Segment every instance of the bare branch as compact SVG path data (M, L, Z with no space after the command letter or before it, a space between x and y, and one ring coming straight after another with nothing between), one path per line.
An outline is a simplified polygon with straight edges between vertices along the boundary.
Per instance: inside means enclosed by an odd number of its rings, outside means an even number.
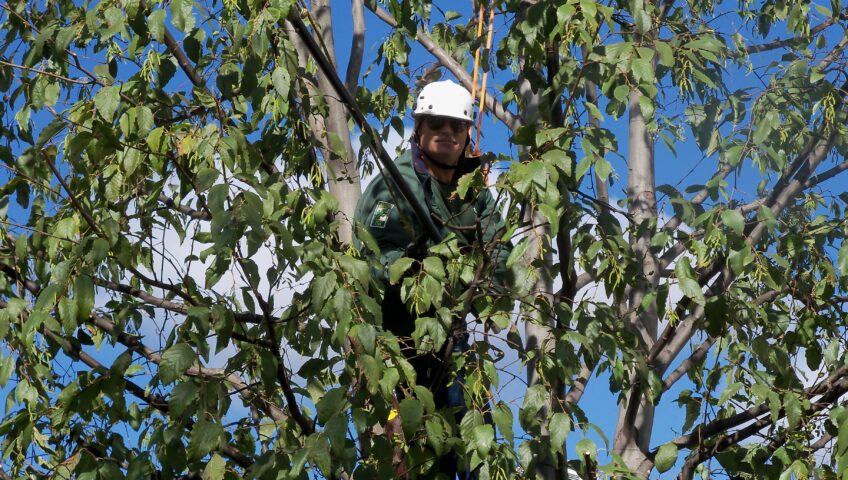
M187 215L192 219L203 220L211 220L211 216L206 212L202 212L183 205L178 204L171 198L163 194L158 197L158 201L170 208Z
M763 403L729 417L715 420L709 423L699 425L693 429L692 433L678 437L672 442L680 448L691 448L712 436L739 426L751 421L769 412L770 408L767 403ZM829 394L840 391L844 388L848 388L848 367L841 367L817 384L804 390L803 394L808 397ZM812 402L817 404L822 402Z
M587 363L581 364L581 370L577 378L573 382L565 397L565 402L568 404L575 404L580 401L593 372L593 367L590 367Z
M345 83L348 90L355 93L358 85L358 79L361 69L364 52L365 36L364 0L351 0L351 11L353 28L350 55L346 73L346 78Z
M695 445L701 445L698 449L693 451L686 460L677 480L688 480L693 478L695 469L702 462L722 451L760 432L764 427L773 424L775 420L772 415L767 415L757 419L747 426L735 432L723 436L709 445L705 445L704 441L709 435L698 434L694 444L687 444L686 448L690 448ZM845 366L838 371L842 371L842 378L835 381L821 383L805 391L809 396L822 395L817 401L811 402L811 406L804 412L808 415L812 415L828 408L848 391L848 380L845 376ZM751 410L758 410L763 412L740 423L745 423L769 411L769 407L764 404ZM778 419L784 418L787 414L782 409L779 414ZM827 377L831 379L834 375ZM724 428L717 431L724 431ZM812 391L816 393L808 393Z
M228 373L222 369L213 369L194 366L186 371L185 375L204 378L217 378L222 379L233 386L234 390L238 391L247 404L255 405L276 421L284 421L288 419L287 414L280 408L256 392L241 377L234 373ZM93 314L88 318L91 323L116 338L122 344L151 362L158 365L161 360L161 355L145 345L137 338L118 330L114 323L99 315Z
M109 370L95 359L83 351L79 347L59 336L45 327L42 332L49 338L60 345L67 353L76 358L95 370ZM169 409L167 401L163 397L153 394L149 394L142 388L128 379L124 378L125 389L137 398L146 402L158 410L167 414ZM231 445L227 444L222 447L222 453L244 468L248 468L253 464L253 460ZM192 426L190 423L187 427L190 430Z
M826 447L834 438L834 436L828 433L824 433L820 438L810 445L809 449L813 452L821 449Z
M666 391L693 367L701 362L717 339L711 336L697 347L694 352L675 369L663 382L663 386L662 391Z
M67 77L51 72L8 62L0 60L0 65L27 71L41 75L47 76L71 83L82 85L90 85L96 83L91 80L80 80Z
M807 42L811 40L813 36L823 31L829 27L835 24L837 20L843 18L844 13L837 18L830 18L810 30L808 34L785 39L781 39L757 45L752 45L728 54L728 58L736 59L743 56L755 53L761 53L770 51L789 46L803 42Z
M466 72L464 68L443 49L436 44L423 29L418 29L416 36L417 41L426 49L446 68L470 91L473 89L472 77ZM500 120L513 132L523 125L522 120L507 110L490 95L486 95L486 109L494 114L494 116ZM369 2L367 6L375 15L391 27L398 28L398 23L391 14L378 6Z

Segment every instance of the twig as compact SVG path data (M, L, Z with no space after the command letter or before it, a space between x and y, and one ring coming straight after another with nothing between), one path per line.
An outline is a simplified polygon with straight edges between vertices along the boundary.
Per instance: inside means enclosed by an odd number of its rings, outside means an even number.
M90 85L94 83L92 80L77 80L47 71L8 62L0 60L0 65L32 72L37 74L51 77L71 83L82 85Z

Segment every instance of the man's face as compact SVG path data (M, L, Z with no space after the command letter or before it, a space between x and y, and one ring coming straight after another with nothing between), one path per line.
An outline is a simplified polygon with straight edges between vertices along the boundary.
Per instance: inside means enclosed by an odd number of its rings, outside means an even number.
M467 141L469 125L466 121L447 117L435 116L423 116L419 129L419 146L427 156L441 163L455 165L458 161Z

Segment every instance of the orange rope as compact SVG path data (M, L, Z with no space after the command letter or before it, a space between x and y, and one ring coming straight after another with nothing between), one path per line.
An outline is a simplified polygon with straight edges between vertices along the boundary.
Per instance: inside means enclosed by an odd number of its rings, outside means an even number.
M488 74L488 70L484 69L482 83L480 90L479 106L476 127L476 137L473 144L472 155L480 157L482 154L480 146L482 129L482 120L485 109L486 89ZM472 85L472 100L477 100L477 85L481 48L479 45L475 53L474 68ZM490 53L493 39L494 17L494 5L491 0L489 3L489 22L487 36L486 49ZM477 33L477 39L481 39L483 25L484 7L483 0L480 0L480 6L478 18ZM484 182L488 183L489 166L488 163L480 166L484 176Z
M478 77L478 70L481 48L478 44L475 54L474 68L472 84L472 91L471 93L472 99L476 98L477 83ZM477 35L478 40L482 35L484 8L481 0L478 18Z
M479 154L480 150L480 140L482 125L482 119L485 108L486 89L488 74L488 70L484 70L480 94L477 128L477 136L475 140L475 153ZM491 50L493 37L494 15L494 5L490 5L490 10L488 31L486 48L489 53Z

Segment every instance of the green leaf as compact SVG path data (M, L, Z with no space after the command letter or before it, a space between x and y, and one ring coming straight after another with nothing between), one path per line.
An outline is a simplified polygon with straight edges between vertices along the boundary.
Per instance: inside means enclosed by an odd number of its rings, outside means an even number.
M837 258L837 262L840 274L844 276L848 276L848 241L843 241L841 246L838 252Z
M362 372L367 382L367 387L370 394L375 395L379 390L379 384L381 376L381 371L382 371L380 363L371 355L364 354L359 356L359 364Z
M59 295L62 291L63 285L49 284L40 292L34 307L34 311L37 311L46 313L51 311L55 306Z
M350 335L358 340L364 352L373 355L375 350L376 332L374 326L366 323L355 324L352 329L351 327Z
M137 168L141 163L142 159L141 154L137 149L133 148L129 148L125 150L121 159L121 165L126 175L129 176L133 174Z
M401 417L404 433L408 436L412 436L420 425L422 420L424 411L422 403L419 400L407 398L400 402L399 411Z
M609 177L612 172L612 166L607 160L602 157L597 157L594 162L595 172L599 179L606 181Z
M492 414L493 419L501 435L510 445L514 445L513 420L512 410L503 401L499 401Z
M783 394L783 401L789 429L793 429L797 428L803 415L803 408L800 400L797 395L791 393Z
M62 219L54 225L52 234L60 239L74 239L78 233L78 228L77 221L71 217Z
M738 235L742 235L744 233L745 219L740 211L733 209L729 209L722 211L721 216L722 222Z
M654 72L652 64L648 59L636 58L632 62L631 67L635 78L638 83L644 82L649 83L654 81Z
M216 453L211 458L202 472L202 480L223 480L226 472L226 462L221 456Z
M603 123L604 117L602 113L597 106L593 103L588 101L584 101L584 105L591 116Z
M66 297L60 299L58 307L59 317L63 325L63 327L66 333L72 333L76 328L78 324L78 310L77 303Z
M519 412L519 418L522 425L526 428L532 423L538 411L546 404L547 398L547 394L543 385L537 384L527 389L522 406Z
M204 192L213 186L217 180L220 174L219 169L206 167L201 169L196 173L197 183L197 193Z
M172 383L176 380L196 362L197 356L193 349L187 343L177 343L166 350L162 355L159 367L159 375L160 379L164 384L168 384Z
M440 421L429 418L425 421L425 428L427 435L428 444L432 446L436 454L440 456L444 454L445 429Z
M391 284L393 285L397 284L405 272L412 266L415 261L414 259L407 257L401 257L394 261L389 268L389 279Z
M317 310L321 310L325 304L325 303L335 292L338 286L338 280L336 274L332 272L330 272L315 279L312 284L312 301Z
M175 27L183 32L187 33L193 29L195 24L195 18L193 12L193 0L173 0L170 2L171 16L172 22Z
M660 41L656 41L654 45L659 57L659 63L665 66L672 67L674 64L674 56L673 51L668 42Z
M445 276L444 265L443 261L438 257L428 257L423 260L423 268L426 273L441 282L445 280Z
M650 14L643 8L633 12L636 28L639 33L645 33L649 31L652 26L652 22Z
M677 460L678 454L678 447L673 443L669 442L660 447L655 457L655 465L659 473L665 472L672 468Z
M486 457L491 450L494 443L494 429L491 425L486 424L475 426L472 431L470 447L474 448L480 457Z
M90 315L94 306L95 296L95 291L92 279L87 275L79 275L74 281L74 297L77 307L77 319L80 323L86 321Z
M281 66L277 66L272 73L272 84L279 95L284 98L287 98L290 90L291 80L288 70Z
M559 452L564 446L565 440L571 428L571 421L568 415L562 412L557 412L551 417L548 428L550 435L551 448L556 452Z
M317 402L316 407L318 415L318 421L325 424L334 416L344 409L346 404L345 392L344 388L339 387L330 390Z
M701 287L695 278L695 274L690 264L689 258L685 257L682 257L677 260L675 267L675 273L677 277L680 288L684 294L700 304L704 304L705 300Z
M155 119L152 110L146 106L136 107L136 123L138 128L137 133L142 138L155 126Z
M594 459L597 458L597 447L593 441L588 438L582 438L575 446L576 451L579 456L583 456L587 455Z
M201 458L219 447L225 441L225 434L223 428L219 423L202 420L194 424L186 451L188 455L189 459L196 460Z
M435 405L434 401L433 394L427 387L420 385L415 385L413 389L415 393L415 397L421 402L425 412L431 415L435 410Z
M120 101L120 87L116 86L108 86L100 89L95 96L94 99L95 106L99 114L108 122L112 122Z
M53 139L65 128L66 124L64 119L60 117L55 118L43 128L38 137L36 144L36 149L40 149Z
M191 406L197 401L198 395L198 389L193 381L186 381L178 384L174 387L168 400L169 408L169 412L172 417L179 417Z
M170 147L169 137L165 133L163 127L159 127L151 131L146 140L149 147L154 153L165 154Z
M458 180L457 185L456 192L459 198L465 198L469 190L476 191L486 185L485 184L483 174L480 169L476 169L471 173L465 174Z
M15 365L15 359L12 355L8 355L3 357L2 364L0 364L0 387L5 388L11 376L14 371Z

